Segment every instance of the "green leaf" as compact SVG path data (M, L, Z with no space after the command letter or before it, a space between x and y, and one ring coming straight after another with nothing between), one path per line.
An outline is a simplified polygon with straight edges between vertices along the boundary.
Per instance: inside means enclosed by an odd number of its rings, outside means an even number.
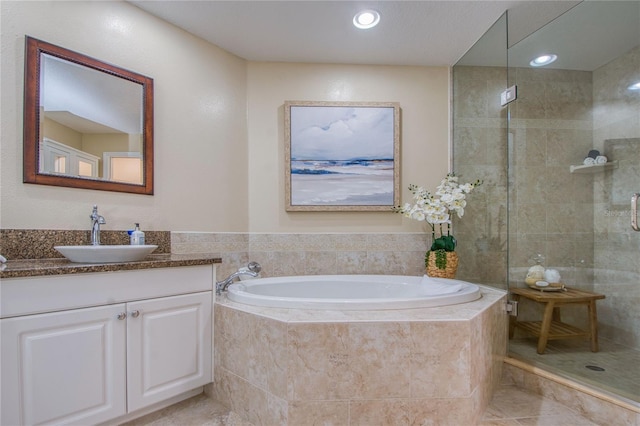
M434 240L431 247L431 251L442 250L449 252L455 251L457 243L456 239L450 235L445 236L441 236Z

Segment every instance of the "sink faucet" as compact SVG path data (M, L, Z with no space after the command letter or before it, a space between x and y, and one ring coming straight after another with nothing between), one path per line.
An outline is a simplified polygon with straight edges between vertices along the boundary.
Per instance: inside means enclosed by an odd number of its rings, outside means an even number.
M98 214L98 206L94 204L92 213L90 217L92 222L91 237L91 245L100 245L100 224L106 224L104 217Z
M216 294L219 295L224 291L226 291L227 287L237 278L241 276L246 275L253 277L258 277L261 270L261 265L256 262L251 262L245 267L241 268L222 281L216 282Z

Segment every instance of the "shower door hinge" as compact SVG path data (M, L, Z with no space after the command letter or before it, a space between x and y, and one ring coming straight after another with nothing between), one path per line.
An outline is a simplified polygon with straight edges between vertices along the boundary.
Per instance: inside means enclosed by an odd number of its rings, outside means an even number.
M514 85L502 92L500 98L502 107L517 99L517 87L518 86Z
M511 316L517 316L518 314L518 302L516 301L511 300L506 302L506 312Z

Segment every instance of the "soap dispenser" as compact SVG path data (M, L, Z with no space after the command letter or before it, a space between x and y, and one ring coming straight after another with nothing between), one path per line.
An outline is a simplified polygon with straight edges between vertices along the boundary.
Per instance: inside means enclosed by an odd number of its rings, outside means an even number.
M130 242L131 245L145 245L145 233L140 230L139 223L135 223L135 228L133 232L131 233Z

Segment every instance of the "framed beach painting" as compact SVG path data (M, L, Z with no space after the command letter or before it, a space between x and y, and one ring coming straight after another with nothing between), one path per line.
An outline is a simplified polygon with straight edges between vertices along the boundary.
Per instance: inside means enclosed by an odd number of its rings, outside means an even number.
M330 102L286 101L285 106L285 193L287 211L389 211L399 204L400 107L398 103L366 102Z

